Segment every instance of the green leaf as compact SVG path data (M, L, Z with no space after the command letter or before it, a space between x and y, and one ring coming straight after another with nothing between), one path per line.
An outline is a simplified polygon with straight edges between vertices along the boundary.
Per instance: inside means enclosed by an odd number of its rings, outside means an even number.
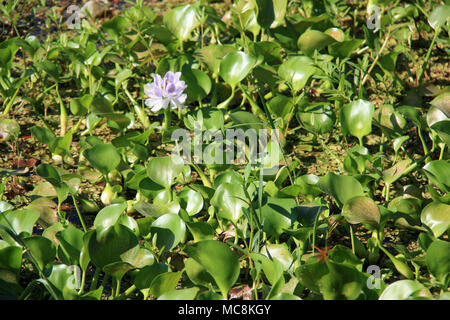
M284 268L282 264L276 258L274 259L270 259L264 255L257 253L251 253L251 257L255 264L260 264L263 271L269 282L273 285L275 285L283 274L284 270Z
M185 250L189 257L193 258L193 259L204 267L214 279L220 290L224 298L227 298L228 292L229 290L238 279L240 271L239 260L235 253L224 243L214 240L204 240L206 241L201 241L188 246Z
M405 300L411 297L419 297L417 296L431 297L431 293L429 292L427 288L417 281L411 280L399 280L389 285L382 293L379 298L379 300Z
M155 297L159 297L166 293L174 290L178 283L181 277L182 273L183 272L168 272L157 275L153 280L150 287L150 293L154 295Z
M177 7L173 9L165 15L163 19L164 23L171 32L173 34L180 40L183 41L187 40L190 36L191 32L201 24L202 20L201 12L198 3L192 5L190 4L182 6Z
M353 52L361 46L364 41L363 39L353 39L351 40L350 40L339 42L332 43L328 48L330 54L336 57L338 57L342 59L349 57L351 54Z
M119 38L124 32L125 31L128 24L127 19L121 16L117 16L113 18L102 23L102 27L108 34L113 36L115 38Z
M248 204L243 200L246 199L244 191L242 185L237 185L229 183L222 183L216 190L212 199L211 198L211 203L216 210L218 217L224 218L236 223L243 214L243 208L247 208Z
M160 296L157 300L194 300L200 288L194 287L191 288L175 290L174 290L166 292Z
M278 68L278 73L281 78L290 84L294 91L298 91L304 88L309 78L313 75L318 74L319 70L313 65L313 61L309 57L303 56L294 56L289 58Z
M134 284L135 284L137 288L141 290L150 288L155 277L168 271L168 267L166 264L154 263L153 265L147 266L138 271L136 278L134 280Z
M448 145L450 145L450 133L449 135L450 129L450 120L442 120L444 121L439 121L434 123L431 127L438 135L441 139L442 141Z
M257 59L241 51L238 51L227 54L223 59L220 64L220 75L224 80L227 83L232 87L234 87L244 79L248 75L255 65Z
M368 224L376 228L377 228L380 222L380 213L377 206L373 200L367 197L361 196L357 196L346 201L344 205L342 210L342 214L346 219L349 223L354 224L360 224L358 223Z
M286 243L281 243L279 244L270 244L266 245L261 249L261 253L270 259L274 259L275 258L282 264L284 269L286 270L290 270L293 266L294 259Z
M294 221L296 221L299 215L298 210L297 202L293 199L286 199L269 197L266 203L261 207L262 215L261 223L263 226L263 231L270 235L274 236L277 238L282 234L284 229L288 229Z
M66 229L61 231L56 234L56 238L59 242L58 251L58 256L64 264L73 265L78 265L80 260L80 255L83 248L83 238L84 234L82 231L71 225Z
M97 267L102 268L108 264L120 261L128 262L135 258L139 248L137 238L135 235L129 228L120 224L116 224L105 229L97 229L93 235L89 238L88 247L89 256L93 264Z
M50 240L41 236L33 236L23 239L23 240L27 248L33 256L42 271L48 263L53 262L56 256L56 248L53 242Z
M190 222L186 223L186 224L194 239L194 242L196 242L204 240L209 240L213 239L215 234L214 230L211 226L211 225L206 222L202 221L197 221L199 222Z
M56 168L48 164L41 164L36 170L39 175L40 176L50 182L55 189L57 193L58 201L60 203L67 199L70 190L68 185L62 181L61 177Z
M74 273L74 267L63 264L56 264L58 265L53 265L47 269L45 271L48 281L47 285L51 286L61 300L69 300L77 298L77 280Z
M293 103L292 98L290 98L284 95L278 94L275 97L270 100L267 104L269 109L271 113L277 117L285 119L290 113L293 107Z
M436 238L440 237L443 234L450 228L450 205L434 201L423 208L421 215L421 222L432 230L433 233Z
M263 128L263 125L260 119L255 115L251 113L244 111L238 111L230 114L230 116L233 121L236 125L236 129L240 129L244 130L251 129L256 130L256 131Z
M97 213L94 222L94 226L96 229L107 228L116 224L124 211L127 209L127 202L123 202L119 203L110 205L105 207Z
M0 249L0 274L5 274L8 270L8 272L12 272L17 279L19 275L22 263L22 248L17 246L8 246ZM6 273L4 278L0 275L0 279L7 281L7 277Z
M13 57L13 55L11 50L8 46L7 48L4 48L0 49L0 67L4 69L6 69L12 61Z
M13 231L19 235L23 234L22 233L30 235L32 234L33 228L40 215L38 211L29 209L24 209L22 210L8 211L5 215L0 215L0 225L2 225Z
M70 111L71 111L73 115L80 116L85 116L88 112L90 108L92 102L94 98L89 94L87 94L79 98L75 98L71 100L70 105Z
M365 285L362 274L355 268L348 265L327 260L325 263L321 262L307 263L299 267L296 271L296 273L302 283L313 291L322 294L325 300L347 299L352 300L357 299Z
M336 117L330 105L325 105L321 103L315 103L298 112L297 115L299 120L306 130L321 135L330 132L333 128L334 124L336 120Z
M196 51L199 60L206 64L211 72L216 75L218 75L220 70L220 65L223 57L232 52L236 52L237 51L235 47L231 45L225 45L211 44Z
M338 206L342 208L342 207L347 201L356 196L364 196L363 188L362 187L358 180L351 176L340 175L336 175L332 173L328 173L328 174L320 178L318 184L319 188L324 192L331 195L335 200Z
M265 29L267 29L271 26L275 19L274 4L272 0L256 0L257 16L257 21L260 26Z
M333 43L337 41L328 35L320 31L311 29L306 31L299 37L297 45L302 52L307 55L312 55L315 50L320 51L324 48Z
M119 164L121 160L120 155L114 146L107 144L101 143L103 144L98 144L94 146L90 149L84 151L84 155L94 168L98 170L105 176L107 176L109 172L113 171Z
M110 275L118 281L120 281L126 273L135 268L130 263L121 261L117 261L119 262L114 262L110 264L104 265L103 270L105 273Z
M374 112L374 108L371 102L360 99L347 104L341 109L340 116L340 120L342 128L343 133L346 134L350 133L352 135L356 137L361 141L362 137L369 134L372 129L372 117Z
M165 157L159 157L151 159L148 164L147 169L147 174L150 179L156 183L169 189L175 182L175 180L182 171L183 170L184 162L180 157L176 156L167 156Z
M164 247L164 252L169 251L178 245L185 237L186 227L184 223L180 217L176 214L172 214L168 213L161 216L156 220L153 223L151 227L151 232L154 238L156 234L156 246L162 251Z
M432 28L436 30L442 27L446 23L450 16L450 5L442 5L437 7L433 10L429 16L428 21L428 22Z
M444 192L450 192L450 162L443 160L434 160L426 164L423 168L430 182L436 186Z
M210 78L206 73L202 71L197 69L193 69L187 64L183 66L181 80L185 81L187 86L186 93L188 97L188 102L196 101L204 99L210 92L212 87L212 83Z
M429 270L434 277L444 285L444 287L448 287L450 280L450 242L441 240L436 240L431 244L427 250L426 255L426 263Z
M202 210L204 203L203 199L200 193L191 189L185 189L183 190L177 194L178 200L179 198L180 206L191 216L195 215L198 213Z

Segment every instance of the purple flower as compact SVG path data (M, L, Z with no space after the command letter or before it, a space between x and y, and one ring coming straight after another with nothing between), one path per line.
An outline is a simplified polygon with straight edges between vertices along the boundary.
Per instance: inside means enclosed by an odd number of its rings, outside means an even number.
M187 88L187 86L184 81L180 81L181 72L172 73L174 72L168 70L163 80L159 74L152 74L154 82L145 85L144 90L145 93L149 98L145 100L145 105L152 108L151 112L157 112L162 109L167 109L170 104L172 109L181 108L181 109L186 107L184 104L188 96L182 92Z

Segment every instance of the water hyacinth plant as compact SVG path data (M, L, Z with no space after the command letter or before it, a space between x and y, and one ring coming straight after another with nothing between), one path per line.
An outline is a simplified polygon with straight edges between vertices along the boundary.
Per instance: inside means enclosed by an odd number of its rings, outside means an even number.
M16 1L0 1L2 32L0 36L0 281L0 299L89 300L211 299L300 300L450 299L450 123L448 73L450 7L447 1L238 0L228 1L150 1L103 1L101 13L73 10L62 16L68 1Z
M187 87L184 81L180 80L181 72L172 73L174 72L168 70L163 79L157 74L151 74L155 82L145 85L145 93L149 98L145 100L145 105L151 108L151 112L157 112L164 108L164 119L163 128L167 128L170 124L170 109L182 109L186 107L184 104L186 100L187 96L184 91Z

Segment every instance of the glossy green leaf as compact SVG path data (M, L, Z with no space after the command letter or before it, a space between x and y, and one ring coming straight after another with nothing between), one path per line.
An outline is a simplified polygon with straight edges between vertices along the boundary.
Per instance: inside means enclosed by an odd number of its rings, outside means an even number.
M56 234L56 238L59 242L58 251L58 256L63 263L69 265L78 265L80 260L80 256L83 246L83 238L84 234L82 231L71 225L66 229L61 231Z
M94 168L98 170L105 176L107 176L109 172L113 171L119 164L121 160L120 154L118 152L115 147L109 144L98 144L87 150L83 153L86 158L91 164Z
M94 226L96 229L107 228L116 224L124 211L127 209L127 202L120 202L122 203L112 204L103 208L103 209L99 211L95 218L94 222Z
M320 103L316 103L309 106L302 110L297 113L298 118L303 126L309 131L321 135L330 132L333 128L334 124L336 120L336 117L331 106Z
M215 240L204 240L190 245L185 249L188 256L192 258L204 267L214 279L220 290L224 298L226 298L229 290L238 279L240 270L238 257L236 255L226 244Z
M437 7L431 12L431 13L428 18L428 22L432 28L436 30L440 28L447 23L448 18L449 20L450 14L450 5L442 5Z
M2 225L18 234L18 235L25 234L32 235L33 227L38 219L40 215L38 211L29 209L25 209L21 210L10 211L5 214L6 215L0 214L0 225Z
M371 102L359 99L353 102L345 105L341 110L340 115L340 120L342 128L343 133L348 134L348 133L356 137L361 141L364 136L369 134L372 130L372 117L374 112L374 108Z
M160 250L169 251L179 244L184 238L186 230L186 226L180 217L176 214L169 214L171 213L160 216L157 220L155 220L152 225L151 230L153 237L156 236L156 245Z
M126 29L128 25L127 19L121 16L117 16L113 18L102 23L102 27L108 34L114 36L112 37L117 38L123 34Z
M196 222L194 222L186 223L188 228L192 235L194 239L194 243L202 240L209 240L214 239L215 232L211 225L206 222L200 221Z
M33 256L42 271L48 263L53 262L56 256L56 248L53 242L50 240L41 236L31 236L23 240L27 248Z
M177 194L177 196L180 202L180 206L191 216L195 215L201 211L203 207L204 203L203 199L200 193L191 189L185 189L183 190Z
M430 292L420 283L416 281L412 280L399 280L389 285L382 293L379 298L379 300L405 300L410 297L425 296L431 296Z
M436 186L444 192L450 192L450 163L446 161L442 160L434 160L426 164L423 168L430 182Z
M88 244L88 250L91 261L97 267L102 268L106 265L116 262L121 261L127 262L132 260L136 255L138 251L138 240L134 233L128 228L120 224L116 224L105 229L98 229L90 238Z
M261 210L262 214L261 224L263 225L263 231L270 235L274 236L277 238L282 234L284 229L290 228L292 223L297 220L299 214L298 209L297 202L293 199L289 199L275 198L269 197L266 203L262 206Z
M336 175L332 173L328 173L328 174L320 178L318 184L319 188L324 192L331 195L335 200L338 206L342 207L347 201L356 196L364 196L363 188L359 182L353 176Z
M241 51L238 51L227 54L222 60L220 64L220 75L224 80L227 83L231 86L234 87L244 79L250 72L253 68L256 62L255 58Z
M431 229L435 237L439 237L447 231L450 227L450 205L438 202L435 201L429 204L422 210L420 218L422 223Z
M182 273L183 272L165 272L167 273L162 273L156 276L155 277L152 282L150 287L150 291L154 296L159 297L166 293L173 291L177 285L181 277Z
M162 157L154 158L150 160L147 166L147 174L150 179L156 183L169 189L175 182L175 180L180 173L182 172L184 164L183 160L179 157L175 156L168 156Z
M446 286L450 283L450 242L441 240L436 240L431 244L427 250L426 255L426 263L429 270L434 277Z
M190 36L191 32L200 25L202 20L201 13L198 3L196 4L190 4L182 6L177 7L173 9L165 15L163 19L164 23L167 27L179 40L183 41L187 40Z
M312 55L315 50L320 51L324 48L331 44L335 42L336 40L328 35L320 31L311 29L306 31L299 37L297 45L302 52L307 55Z
M248 204L245 202L246 197L242 186L229 183L222 183L216 190L212 199L211 198L211 203L216 210L218 217L224 218L233 222L236 223L243 214L243 208L247 208Z
M298 91L304 88L309 78L313 75L319 72L317 68L313 65L313 61L309 57L303 56L294 56L289 58L278 68L278 73L281 78L290 84L294 91Z

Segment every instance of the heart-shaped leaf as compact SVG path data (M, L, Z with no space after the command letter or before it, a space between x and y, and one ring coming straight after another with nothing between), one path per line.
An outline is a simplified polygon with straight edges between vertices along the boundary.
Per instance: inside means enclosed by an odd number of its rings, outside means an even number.
M152 225L151 230L153 237L156 236L156 245L160 250L169 251L179 244L183 240L186 231L186 227L184 223L181 219L177 214L164 214L154 221Z
M330 132L333 128L336 118L331 106L320 103L316 103L305 108L297 113L298 118L305 129L316 134L320 134L321 135Z
M98 144L87 150L83 153L86 158L91 164L94 168L98 170L105 176L106 176L118 166L121 160L120 155L115 147L109 144Z
M368 224L376 228L380 222L380 213L377 206L373 200L367 197L357 196L346 201L344 205L342 210L342 214L346 219L349 223L354 224L360 224L358 223Z
M156 183L169 189L174 183L178 175L182 172L184 165L183 159L177 156L167 156L165 157L159 157L151 159L148 164L147 169L147 174L150 179Z
M289 58L278 68L278 73L281 78L290 84L294 91L298 91L304 88L309 78L313 75L319 73L319 69L318 69L313 65L313 61L309 57L303 56L294 56Z
M130 229L120 224L116 224L105 229L97 229L93 235L89 238L88 249L89 255L93 264L97 267L102 268L106 265L116 262L121 261L127 262L133 260L139 250L137 237L135 235Z
M177 196L180 202L181 207L191 216L195 215L201 211L203 207L204 202L202 197L200 193L191 189L185 189L183 190L177 194Z
M244 79L250 72L253 68L256 62L255 58L241 51L238 51L227 54L223 59L220 64L220 75L224 80L227 83L232 87L234 87Z
M364 196L363 188L362 187L358 180L351 176L340 175L336 175L332 173L329 173L325 176L320 178L318 184L319 188L324 192L331 195L335 200L338 206L342 208L342 207L347 201L356 196Z
M38 264L38 265L42 271L48 263L53 262L56 256L56 248L53 242L50 240L41 236L31 236L23 240L27 248L30 252Z
M238 257L236 255L226 244L215 240L205 240L193 244L186 247L186 251L189 257L193 258L193 259L204 267L214 279L220 290L224 298L227 298L228 292L229 290L237 280L239 276L240 269Z
M165 15L163 19L164 23L167 27L179 40L183 41L187 40L190 36L191 32L201 24L202 18L201 12L199 7L199 3L176 7Z
M213 198L211 199L211 203L214 207L219 217L227 219L236 223L239 218L243 215L243 208L248 208L248 204L245 201L245 194L242 186L229 183L222 183L217 189L214 194Z

